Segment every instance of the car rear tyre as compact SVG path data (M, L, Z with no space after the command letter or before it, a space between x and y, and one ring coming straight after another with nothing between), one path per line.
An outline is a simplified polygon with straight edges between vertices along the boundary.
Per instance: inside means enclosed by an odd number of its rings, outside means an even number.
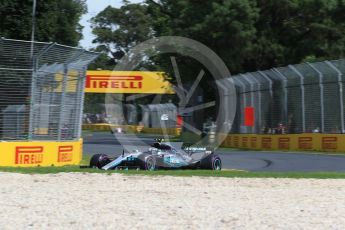
M221 160L218 156L214 158L213 159L212 166L212 170L220 170L222 169L222 165Z
M222 168L222 163L220 157L216 154L212 154L201 160L200 164L200 168L202 169L215 170L221 170Z
M90 161L90 167L93 168L97 168L101 169L104 166L111 162L111 161L108 155L104 154L97 154L93 155Z

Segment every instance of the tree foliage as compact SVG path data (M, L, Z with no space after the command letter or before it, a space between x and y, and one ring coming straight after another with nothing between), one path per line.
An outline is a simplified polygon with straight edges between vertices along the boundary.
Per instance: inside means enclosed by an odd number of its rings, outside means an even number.
M35 40L42 41L49 41L72 46L77 46L79 41L82 37L82 27L79 23L81 16L87 11L85 0L61 0L57 1L51 0L37 0L36 20L37 19ZM25 1L21 0L2 0L0 3L0 15L1 19L0 28L0 35L7 38L27 40L31 40L31 32L32 4L32 0Z
M225 62L232 73L251 71L302 62L308 60L336 59L344 56L345 46L345 0L210 0L201 2L196 0L146 0L144 4L131 4L127 2L119 9L109 7L94 18L93 31L97 37L94 42L107 51L111 51L112 59L117 59L136 44L149 38L168 35L183 36L194 39L203 43L215 51ZM186 63L191 69L190 63Z
M138 4L131 4L127 3L119 9L109 6L92 19L92 24L93 32L96 36L94 42L98 44L97 51L103 51L111 56L114 65L130 48L135 47L135 45L152 37L151 31L152 27L151 17L146 12L146 6Z
M252 68L268 68L273 66L297 63L307 60L328 59L334 59L343 57L345 48L344 37L345 33L344 26L344 14L339 13L344 7L345 0L293 0L273 1L257 0L260 11L260 17L256 24L258 41L255 45L254 54L250 61Z

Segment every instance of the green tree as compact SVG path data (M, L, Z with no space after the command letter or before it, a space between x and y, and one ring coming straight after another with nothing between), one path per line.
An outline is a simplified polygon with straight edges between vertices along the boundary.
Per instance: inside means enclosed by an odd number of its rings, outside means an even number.
M105 53L112 59L114 64L130 49L135 46L135 45L152 37L151 18L147 13L147 9L145 5L135 4L131 4L124 0L124 4L120 9L109 6L92 19L93 34L95 34L96 38L93 42L97 44L97 50Z
M251 51L251 45L255 38L255 23L258 17L258 10L254 1L250 0L235 0L213 1L206 1L201 4L197 1L177 0L163 0L159 2L152 0L145 1L149 6L149 11L153 19L153 26L156 36L173 35L183 36L191 38L203 43L212 49L221 57L231 70L237 72L243 70L242 67L244 61Z
M107 52L112 58L117 60L132 47L140 42L149 38L168 35L188 37L201 42L213 49L225 62L233 74L291 64L314 60L334 59L344 57L345 47L345 0L211 0L202 2L195 0L146 0L144 4L128 4L118 9L109 7L95 17L94 22L95 43L99 45L98 49ZM186 59L179 62L185 78L194 78L200 69L199 64ZM170 59L162 56L154 59L153 69L169 69Z
M37 20L36 29L36 33L35 40L42 41L49 41L72 46L77 46L82 36L82 27L79 23L81 17L87 10L85 0L61 0L57 1L51 0L37 0L36 22ZM17 0L2 0L0 3L0 16L2 21L0 24L0 35L7 38L27 40L31 40L31 32L32 4L32 0L27 1Z
M257 69L270 68L274 66L285 65L307 61L327 59L334 59L343 56L344 50L344 24L343 20L344 16L339 11L344 4L343 0L333 0L329 1L323 0L283 0L279 1L275 0L266 1L262 0L257 0L258 7L260 10L260 17L256 23L257 37L257 41L253 46L253 55L247 59L247 69L253 70Z
M156 36L167 35L177 35L189 37L205 43L220 55L233 73L263 69L296 63L308 60L336 59L344 56L345 43L344 18L344 0L250 0L240 1L236 0L206 1L201 4L197 1L179 0L147 0L149 11L153 19L153 26Z

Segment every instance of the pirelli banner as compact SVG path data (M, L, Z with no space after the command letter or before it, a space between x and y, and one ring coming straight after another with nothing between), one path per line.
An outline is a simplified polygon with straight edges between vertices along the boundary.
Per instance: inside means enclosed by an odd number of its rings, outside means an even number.
M310 151L333 152L345 152L345 135L341 134L299 134L277 135L247 135L241 134L237 135L236 134L232 135L228 135L225 139L222 145L224 147L241 148L245 149L264 150L272 150L295 151Z
M108 93L131 94L174 94L174 91L171 85L167 79L167 75L163 72L152 72L130 71L87 71L85 91L87 93Z
M80 163L82 156L82 140L74 142L0 142L0 150L4 153L0 159L0 166L26 167L41 166L56 166L73 165L77 165Z

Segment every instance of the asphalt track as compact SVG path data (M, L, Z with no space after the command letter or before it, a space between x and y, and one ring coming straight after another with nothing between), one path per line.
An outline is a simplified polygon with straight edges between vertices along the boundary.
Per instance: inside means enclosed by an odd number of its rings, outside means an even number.
M221 157L224 169L234 169L251 171L270 172L345 172L345 155L335 154L334 155L318 153L277 152L251 151L230 150L224 149L220 149L216 151ZM123 145L134 146L145 149L151 143L156 136L150 135L145 135L137 136L130 134L122 134L115 136L109 133L103 132L98 132L90 133L88 132L83 134L84 140L84 154L106 153L115 156L121 154L123 150Z

